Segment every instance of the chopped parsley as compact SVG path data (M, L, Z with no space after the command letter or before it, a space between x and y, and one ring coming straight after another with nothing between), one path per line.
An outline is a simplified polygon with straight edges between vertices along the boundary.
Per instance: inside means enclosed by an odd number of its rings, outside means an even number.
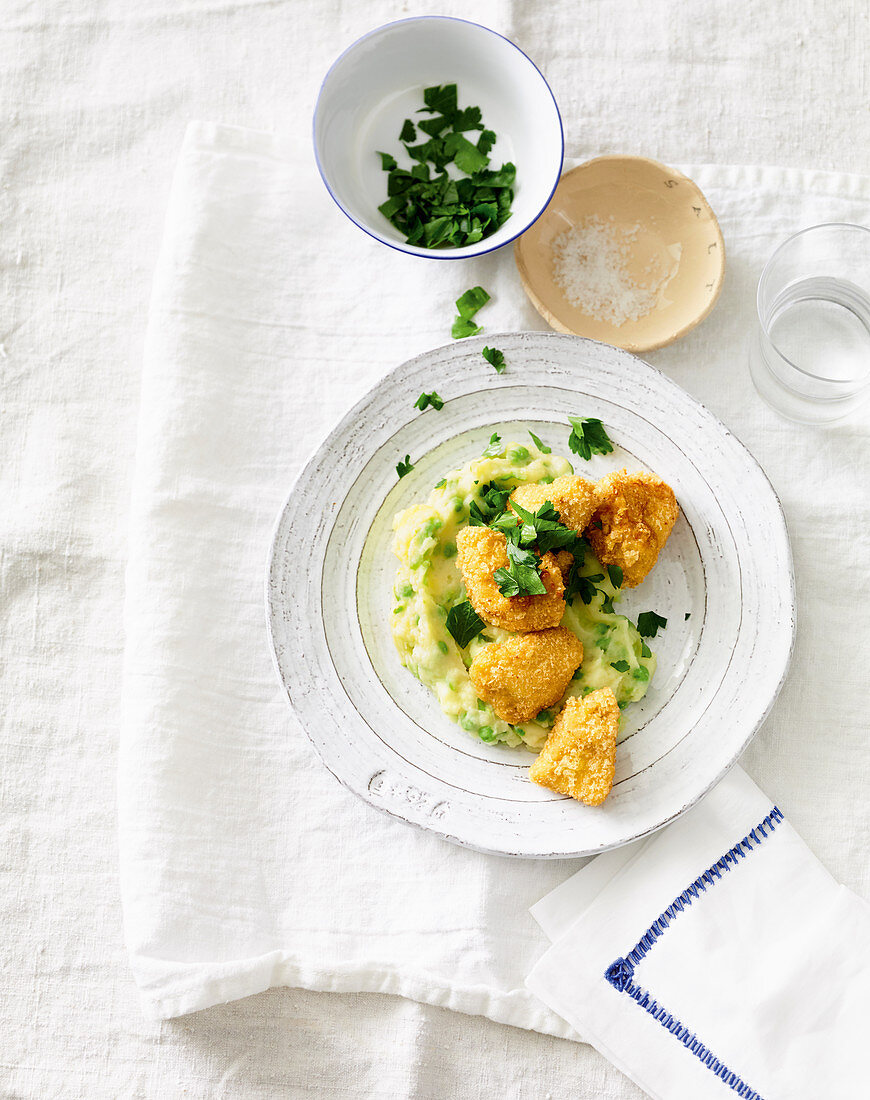
M482 457L495 457L500 455L504 449L500 437L497 433L493 433L487 446L482 453Z
M410 462L410 455L406 455L404 461L400 460L396 467L397 474L400 479L407 475L414 468L414 464Z
M537 435L530 430L529 429L529 434L539 451L544 454L551 454L551 448L543 443Z
M430 393L421 393L414 405L414 407L422 411L431 406L434 410L442 410L444 403L443 399L434 390Z
M495 519L504 512L507 500L513 490L509 487L505 489L499 489L495 483L489 483L479 490L481 499L480 503L472 500L469 507L470 515L470 525L475 526L487 526Z
M507 569L502 567L494 571L493 576L502 595L508 597L523 595L544 595L547 590L540 576L539 569L540 560L531 550L523 548L508 536L506 546L509 565Z
M523 545L536 543L540 554L555 549L572 548L577 540L576 532L560 523L560 515L551 502L547 501L534 513L530 513L512 500L508 500L508 505L522 521L520 538Z
M464 292L455 302L458 314L454 320L451 332L454 339L459 339L478 334L483 331L482 327L476 324L473 319L477 312L490 300L490 296L484 288L477 286Z
M630 666L628 662L624 660L620 660L615 662L611 662L611 666L615 669L620 672L626 672L629 670Z
M617 565L609 564L607 566L607 571L610 581L614 588L618 589L622 586L623 580L623 569Z
M641 613L638 617L637 628L641 637L655 637L660 628L665 628L667 624L667 619L652 611Z
M477 614L470 602L467 600L449 609L445 625L459 647L464 649L477 635L486 624Z
M690 614L692 613L685 613L684 616L684 621L686 621L690 618Z
M592 453L605 454L613 452L613 446L600 419L592 418L581 418L568 415L572 427L572 431L569 438L569 446L572 452L587 460L591 458Z
M498 373L504 373L506 367L503 353L498 349L484 346L482 354L488 363L490 363Z
M489 155L497 139L493 131L485 129L480 108L475 106L459 109L456 83L425 88L423 95L424 105L418 113L431 116L415 122L406 118L399 136L413 167L401 168L391 154L380 152L381 166L387 174L387 199L378 209L405 237L406 243L426 248L462 247L476 243L491 235L511 216L516 170L512 163L506 163L496 170L490 167ZM446 166L452 163L464 176L451 178Z
M645 658L649 658L652 656L652 652L643 640L641 643L641 657Z

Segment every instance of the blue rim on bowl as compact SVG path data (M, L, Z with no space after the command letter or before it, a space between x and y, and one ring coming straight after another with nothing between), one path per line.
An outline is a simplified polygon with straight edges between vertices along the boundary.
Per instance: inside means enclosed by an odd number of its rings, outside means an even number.
M494 252L514 242L538 220L546 209L558 185L563 168L565 147L564 130L558 104L548 82L539 68L523 50L505 36L479 23L451 16L432 15L412 17L383 24L358 38L339 55L329 68L320 85L312 121L312 141L315 160L320 177L332 199L353 224L374 239L397 251L430 259L465 259ZM512 47L538 75L551 100L558 128L560 146L557 166L548 193L533 216L517 223L516 231L492 244L492 237L486 238L477 244L459 248L434 250L409 245L378 232L352 213L338 195L330 182L319 153L317 135L324 90L336 68L365 42L391 28L421 22L463 24L478 28Z

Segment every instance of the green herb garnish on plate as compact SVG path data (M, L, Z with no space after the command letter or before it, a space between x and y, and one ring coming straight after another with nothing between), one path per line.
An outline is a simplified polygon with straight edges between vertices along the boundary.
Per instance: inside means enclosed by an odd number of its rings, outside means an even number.
M569 440L569 446L572 452L587 460L591 458L592 453L605 454L613 452L613 445L600 419L569 416L569 420L572 426L572 430Z
M655 637L659 629L667 627L667 619L659 615L653 611L648 611L638 615L637 629L641 637Z
M498 349L485 346L482 351L483 356L490 365L499 373L504 373L506 366L503 353Z
M414 405L414 407L422 411L431 406L434 410L442 410L444 403L443 399L434 390L430 393L421 393Z
M484 621L478 616L470 602L467 600L450 608L446 620L446 627L460 648L464 649L477 634L482 630L485 625Z

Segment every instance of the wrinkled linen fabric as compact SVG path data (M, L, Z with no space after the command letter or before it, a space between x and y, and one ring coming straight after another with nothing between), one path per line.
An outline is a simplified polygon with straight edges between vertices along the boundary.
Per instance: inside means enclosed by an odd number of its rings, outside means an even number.
M148 303L175 165L189 119L207 118L282 134L311 236L292 251L300 273L292 362L336 395L299 424L290 474L356 398L388 368L445 340L454 298L466 280L430 296L425 263L408 281L325 200L310 155L310 115L321 76L342 48L383 20L432 11L422 0L349 4L341 0L10 0L0 7L0 280L0 485L0 582L3 624L0 724L0 842L5 887L0 892L4 994L0 1001L0 1093L17 1098L244 1097L356 1095L418 1099L487 1093L628 1100L642 1093L591 1048L394 997L280 989L164 1023L143 1018L122 939L118 882L115 783L122 669L124 576ZM870 120L866 110L867 12L857 0L826 6L806 0L772 3L513 2L480 0L473 17L512 37L546 72L562 109L569 156L635 151L671 163L769 163L789 166L771 179L783 202L735 181L757 239L731 251L723 299L710 319L682 342L647 357L725 419L761 460L783 497L796 551L800 629L792 678L743 763L835 876L868 895L867 745L862 731L866 635L866 427L858 423L813 433L787 425L759 405L745 375L743 353L761 261L784 235L822 216L866 220L867 187L798 168L867 172ZM482 281L504 268L500 301L491 303L492 329L545 328L516 287L508 255L472 271ZM743 215L735 194L725 228L730 248ZM383 283L360 294L360 266L383 273ZM468 6L445 0L437 10L463 16ZM333 250L344 259L331 265L315 255Z
M268 134L202 123L189 127L174 181L150 309L132 509L125 618L127 635L119 796L122 884L129 951L146 1013L168 1018L281 985L390 992L556 1035L575 1037L523 984L542 947L527 908L566 876L566 861L516 861L459 849L377 813L344 791L318 761L276 684L263 629L263 569L274 519L301 460L299 429L329 408L339 413L347 364L334 360L324 311L337 308L333 296L308 301L310 288L337 280L345 263L357 272L377 264L380 304L391 312L389 287L416 283L442 318L463 285L481 283L496 299L481 319L495 334L516 311L521 294L509 251L459 265L424 262L379 248L358 233L348 241L349 254L319 246L302 228L310 212L281 141ZM688 167L722 218L732 268L754 261L753 249L776 215L814 190L815 220L833 220L845 197L819 192L863 193L867 182L769 170ZM357 360L376 360L382 312L360 291L339 307L358 314ZM714 337L730 319L726 302L703 331L705 370L730 370L732 342ZM854 486L856 509L866 485Z

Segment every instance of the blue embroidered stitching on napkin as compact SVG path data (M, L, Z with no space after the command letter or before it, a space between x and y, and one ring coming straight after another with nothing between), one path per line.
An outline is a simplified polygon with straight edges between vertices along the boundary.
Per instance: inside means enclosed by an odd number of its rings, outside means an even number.
M763 1100L760 1094L729 1069L684 1025L676 1019L647 992L634 982L635 967L640 963L675 918L703 892L720 880L722 876L768 837L783 818L782 812L775 805L769 814L741 840L683 891L649 927L632 950L623 958L616 959L605 971L605 978L617 991L626 993L665 1027L727 1085L745 1100Z

